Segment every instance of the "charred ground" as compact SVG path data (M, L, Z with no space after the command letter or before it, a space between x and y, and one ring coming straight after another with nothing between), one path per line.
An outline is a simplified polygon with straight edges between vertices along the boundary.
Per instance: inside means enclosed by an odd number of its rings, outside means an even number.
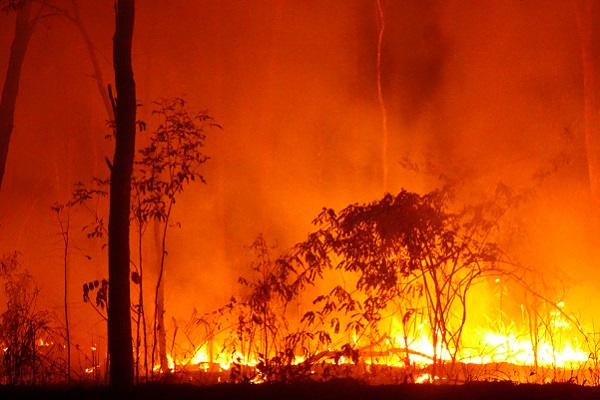
M346 400L371 399L429 399L433 400L458 399L472 400L479 399L493 400L498 399L526 400L545 399L596 399L600 397L600 388L561 383L554 383L545 385L531 384L515 384L511 382L477 382L459 385L408 384L375 386L363 384L355 380L342 379L325 382L314 382L290 384L222 384L206 386L199 386L187 384L154 384L138 385L125 392L116 392L105 386L95 387L50 388L30 387L0 387L0 394L3 399L36 399L59 398L67 400L85 399L89 400L102 399L135 399L154 400L175 398L179 400L198 399L260 399L267 400L276 399L301 400L342 399Z

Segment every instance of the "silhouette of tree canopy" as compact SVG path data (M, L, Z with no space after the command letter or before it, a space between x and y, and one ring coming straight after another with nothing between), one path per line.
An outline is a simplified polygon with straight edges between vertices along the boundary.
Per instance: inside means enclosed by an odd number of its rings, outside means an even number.
M322 323L328 315L338 331L340 321L332 316L339 311L351 318L346 327L359 333L372 328L377 330L377 323L382 317L382 312L395 302L408 298L410 293L425 304L424 313L432 326L430 334L435 352L439 344L454 357L460 346L460 340L466 317L466 301L469 290L476 280L487 275L500 274L505 255L492 237L500 219L515 200L506 187L500 185L493 200L478 205L462 207L460 211L451 211L452 191L448 186L423 195L403 190L396 195L386 194L380 199L367 204L353 204L338 212L325 207L314 222L320 228L308 236L307 240L298 244L286 261L298 274L293 290L298 293L325 273L325 269L335 269L356 274L355 288L337 286L327 295L321 295L313 303L323 305L319 313L309 312L303 318L313 323L317 315ZM407 320L415 310L406 305L401 318Z

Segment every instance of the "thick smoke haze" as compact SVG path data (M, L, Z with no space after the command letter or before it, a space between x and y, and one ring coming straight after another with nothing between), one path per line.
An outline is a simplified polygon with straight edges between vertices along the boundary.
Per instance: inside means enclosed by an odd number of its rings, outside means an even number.
M152 102L161 98L184 97L193 110L207 109L224 130L208 130L206 153L211 157L201 171L208 184L191 184L176 204L174 220L182 225L169 231L166 283L167 318L186 319L195 307L201 312L213 310L238 291L236 279L247 271L246 248L260 232L281 251L304 239L322 206L339 209L351 203L371 201L404 188L422 193L439 186L445 178L461 180L465 199L491 194L500 181L518 190L536 186L521 216L527 227L521 250L533 267L559 277L570 290L569 296L582 308L598 302L592 296L598 289L598 207L590 199L584 133L581 51L574 3L556 0L457 1L383 0L384 29L381 50L381 86L387 119L388 145L384 161L382 112L377 91L377 59L380 25L376 0L318 1L251 0L235 1L181 1L149 0L138 1L133 60L139 102L138 117L156 128ZM52 17L36 27L25 59L5 179L0 195L0 251L21 251L26 268L37 278L43 304L60 312L62 305L62 243L57 219L49 206L67 200L75 182L109 176L105 158L112 158L113 142L105 139L108 117L95 83L87 49L76 27L64 18ZM69 261L70 297L74 324L82 342L92 333L103 336L103 326L82 299L81 284L107 276L106 254L80 232L89 217L81 210L72 215L73 242ZM113 81L111 46L114 29L113 1L81 1L81 18L95 46L106 84ZM4 78L14 26L14 15L0 15L0 74ZM383 162L390 173L383 183ZM138 143L143 144L148 132L139 134ZM148 259L155 258L152 247L147 249ZM544 181L535 177L548 172Z

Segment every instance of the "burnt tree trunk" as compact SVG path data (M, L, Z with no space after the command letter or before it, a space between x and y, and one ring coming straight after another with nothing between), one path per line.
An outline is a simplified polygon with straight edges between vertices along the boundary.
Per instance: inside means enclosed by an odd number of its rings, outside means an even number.
M130 202L131 180L135 149L136 109L136 95L131 56L135 9L135 0L118 0L117 5L115 33L113 39L113 58L117 99L115 116L116 126L116 138L115 151L111 173L109 227L109 288L108 321L108 346L110 361L109 377L111 386L119 388L131 386L134 380L133 367L133 350L131 324L129 275L130 271L130 246L129 242L130 222Z
M10 51L8 66L0 103L0 187L1 187L5 171L11 135L14 127L14 116L20 81L21 72L32 31L32 27L30 23L30 15L32 5L30 1L26 1L17 11L15 32Z

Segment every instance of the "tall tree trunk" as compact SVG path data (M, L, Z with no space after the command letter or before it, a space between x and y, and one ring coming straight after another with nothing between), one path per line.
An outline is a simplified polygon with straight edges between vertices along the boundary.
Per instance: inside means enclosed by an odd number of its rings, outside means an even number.
M387 112L382 87L382 51L385 26L385 20L384 7L382 4L381 0L377 0L377 16L378 30L377 53L376 61L377 79L377 85L378 101L381 113L382 133L382 146L381 151L382 173L382 188L385 193L387 191L388 181L388 135Z
M116 145L111 174L109 227L109 294L108 317L108 345L110 361L109 377L111 386L118 388L130 387L134 381L133 364L133 350L131 324L129 275L130 271L130 245L129 241L130 221L130 204L131 180L135 149L136 109L136 95L131 56L135 9L135 0L118 0L117 5L115 33L113 39L113 58L117 99L115 116L116 126Z
M597 60L598 50L595 40L600 39L595 37L594 15L598 12L595 8L595 2L592 0L580 0L576 6L576 13L577 21L580 37L580 44L582 60L583 83L584 99L584 117L587 160L591 194L596 201L600 201L600 116L597 98L598 85L596 75L599 64Z
M77 0L72 0L73 15L66 14L66 17L74 23L79 31L85 43L90 59L94 71L92 77L96 82L98 90L100 95L109 120L114 120L114 115L104 81L102 70L100 67L100 63L96 54L96 50L91 38L84 24L81 20L79 9L79 4Z
M0 103L0 188L3 181L8 154L10 140L14 125L14 117L16 102L18 94L21 72L32 31L32 27L30 23L30 15L32 5L30 1L27 1L18 9L16 19L15 32L10 51L8 66Z

